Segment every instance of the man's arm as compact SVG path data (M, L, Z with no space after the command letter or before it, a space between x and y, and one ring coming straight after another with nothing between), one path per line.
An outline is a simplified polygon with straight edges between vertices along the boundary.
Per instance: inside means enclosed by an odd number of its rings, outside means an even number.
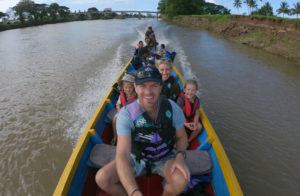
M120 135L122 136L118 136L118 140L116 154L116 162L117 172L119 176L120 180L126 191L129 196L134 190L138 188L138 186L135 180L135 179L132 168L130 164L130 159L131 145L131 136L129 135Z
M118 135L118 140L116 152L116 162L117 172L121 183L125 189L128 195L132 194L132 192L138 188L132 168L130 162L131 156L130 158L131 148L131 131L133 124L131 121L129 114L126 110L124 106L118 114L116 125L116 127ZM138 195L142 193L136 190L134 195Z
M187 148L188 144L187 139L187 135L184 127L181 127L183 128L178 128L180 129L176 130L176 139L177 139L176 143L176 147L177 151L185 151Z
M176 148L177 152L176 155L175 160L172 166L171 173L172 173L177 169L182 173L185 178L185 179L189 181L190 177L190 173L188 168L186 164L185 163L186 154L184 154L188 145L187 140L187 136L184 127L180 128L181 129L176 130L176 139L177 137ZM182 153L177 153L180 152Z
M186 165L184 160L185 158L184 154L186 149L187 149L188 144L187 139L187 135L184 126L185 117L180 107L174 102L170 100L172 107L174 115L173 116L173 124L176 129L176 148L177 152L175 160L172 166L171 170L172 174L177 168L183 174L186 180L189 180L190 176L189 170ZM178 152L180 151L184 151L182 153Z

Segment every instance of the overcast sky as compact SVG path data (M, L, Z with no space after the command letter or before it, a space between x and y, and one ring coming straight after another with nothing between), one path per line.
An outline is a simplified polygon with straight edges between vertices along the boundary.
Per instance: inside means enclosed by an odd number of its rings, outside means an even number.
M50 4L55 2L61 5L69 7L71 11L78 10L82 10L80 11L86 10L91 7L95 7L102 11L105 8L111 8L114 10L135 10L156 11L159 0L34 0L34 2L39 3L43 3ZM247 13L247 8L244 4L241 9L237 10L237 9L233 7L233 0L206 0L206 1L215 3L226 7L231 10L231 13L233 14L240 13L238 14ZM20 0L0 0L0 11L5 12L8 8L16 5ZM274 14L276 14L276 11L280 5L281 0L269 0L271 4L273 8ZM300 0L285 0L292 8L297 1L300 2ZM268 1L268 0L262 0L262 3L258 0L259 8L263 4Z

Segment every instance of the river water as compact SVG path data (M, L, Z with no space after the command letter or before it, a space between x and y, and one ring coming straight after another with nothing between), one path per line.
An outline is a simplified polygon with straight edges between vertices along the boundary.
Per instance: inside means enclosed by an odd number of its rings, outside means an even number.
M152 25L160 42L166 44L169 49L175 49L178 55L176 61L186 78L196 77L200 84L200 96L205 109L224 146L244 192L248 195L297 195L300 191L300 145L298 141L300 137L300 69L294 63L267 53L228 41L204 31L195 30L174 26L158 20L142 20L129 19L125 20L106 20L74 22L26 28L0 32L0 195L51 195L77 140L101 99L133 52L134 44L142 38L147 26Z

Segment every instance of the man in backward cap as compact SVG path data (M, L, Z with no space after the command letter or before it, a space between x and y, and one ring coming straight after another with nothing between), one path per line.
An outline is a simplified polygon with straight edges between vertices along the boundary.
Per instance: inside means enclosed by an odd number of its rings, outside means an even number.
M157 68L150 66L146 66L139 69L136 74L134 86L138 96L137 100L121 109L118 115L117 121L117 125L118 140L116 152L116 159L99 170L96 175L96 182L101 189L112 195L126 195L135 196L142 195L134 177L146 174L158 174L165 178L166 182L164 189L163 195L178 195L183 191L190 178L190 174L185 162L186 155L185 151L188 144L186 133L184 127L184 115L179 107L176 103L165 98L160 98L160 93L162 86L162 77Z

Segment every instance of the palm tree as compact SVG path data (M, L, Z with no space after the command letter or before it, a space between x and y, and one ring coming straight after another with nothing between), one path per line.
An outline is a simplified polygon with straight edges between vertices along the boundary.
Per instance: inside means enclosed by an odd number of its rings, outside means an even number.
M242 0L234 0L234 7L238 9L239 11L239 8L243 7L242 6Z
M282 1L280 7L277 11L277 13L280 14L282 13L283 14L283 18L284 18L284 14L289 14L290 12L288 3L284 1L283 3Z
M254 8L257 8L257 4L256 0L246 0L243 2L247 5L249 14L250 16L250 14Z
M254 8L257 8L257 4L256 0L249 0L248 4L249 3L248 5L251 11L252 12Z
M271 16L273 15L273 9L270 3L268 2L267 2L260 8L259 13L260 15Z
M296 15L298 20L298 16L300 13L300 2L296 2L298 3L294 4L294 6L291 10L291 14L294 15Z
M247 5L248 9L248 13L250 16L250 11L249 4L250 0L246 0L243 2Z

